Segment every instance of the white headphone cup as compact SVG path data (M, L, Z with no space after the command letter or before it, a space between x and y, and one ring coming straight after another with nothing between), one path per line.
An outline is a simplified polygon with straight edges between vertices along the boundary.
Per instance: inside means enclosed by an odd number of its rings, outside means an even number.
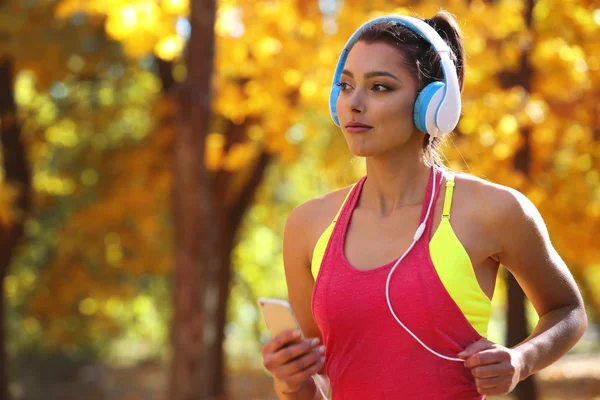
M440 103L442 96L440 96L440 91L443 96L444 82L433 82L424 87L420 92L416 100L414 108L414 118L415 126L421 131L429 134L436 133L437 129L435 122L435 113ZM431 116L431 112L432 108L434 112L434 117ZM431 124L433 121L433 127Z
M425 116L425 124L426 130L429 135L434 138L440 137L444 134L438 127L436 123L436 113L437 113L444 94L444 84L440 85L436 85L436 88L430 92L431 96L427 105Z

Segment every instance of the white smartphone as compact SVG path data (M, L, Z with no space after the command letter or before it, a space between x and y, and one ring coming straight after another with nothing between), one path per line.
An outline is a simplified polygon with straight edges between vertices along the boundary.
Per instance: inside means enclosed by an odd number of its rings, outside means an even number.
M262 297L258 299L258 305L268 328L273 337L287 330L301 330L300 326L288 301L280 299L266 298Z

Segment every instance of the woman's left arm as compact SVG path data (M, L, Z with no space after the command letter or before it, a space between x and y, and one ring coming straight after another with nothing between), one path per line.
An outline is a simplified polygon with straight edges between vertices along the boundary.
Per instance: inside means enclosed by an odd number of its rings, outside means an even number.
M533 333L524 341L510 349L493 343L485 339L478 341L460 353L459 357L465 359L465 366L471 369L480 392L489 395L505 394L513 390L517 383L551 364L568 352L580 339L587 327L587 319L582 299L576 283L566 265L552 245L544 221L535 206L522 194L514 190L505 188L494 188L493 202L496 210L502 210L493 217L493 239L499 243L500 252L495 256L512 273L539 315L540 319Z

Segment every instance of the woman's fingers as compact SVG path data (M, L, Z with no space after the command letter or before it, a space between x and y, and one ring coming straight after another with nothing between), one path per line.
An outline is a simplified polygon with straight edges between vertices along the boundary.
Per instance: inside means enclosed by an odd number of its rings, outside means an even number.
M274 337L262 347L262 352L264 356L269 353L273 353L287 345L292 342L297 341L301 338L300 332L296 330L290 330L283 332Z
M320 342L319 338L312 338L300 340L297 331L286 331L272 338L268 343L264 345L262 350L264 367L272 373L276 377L280 378L294 374L311 366L324 354L324 348L322 345L320 351L317 349Z
M306 339L296 343L290 344L289 346L282 348L276 352L274 357L276 358L277 364L281 365L286 363L293 359L302 355L308 353L316 347L319 343L319 338L313 338L311 339Z
M292 385L296 385L301 383L312 376L320 371L324 363L324 357L319 356L316 361L307 367L299 371L295 372L290 375L283 378L286 382Z
M324 345L317 348L312 348L308 351L304 351L298 356L289 358L287 362L281 364L276 373L280 376L291 376L299 372L312 367L320 362L324 354Z
M262 347L263 361L264 366L283 386L291 391L297 390L304 381L312 376L322 370L324 363L325 346L319 346L320 342L320 338L301 339L301 335L299 331L286 331L274 337Z

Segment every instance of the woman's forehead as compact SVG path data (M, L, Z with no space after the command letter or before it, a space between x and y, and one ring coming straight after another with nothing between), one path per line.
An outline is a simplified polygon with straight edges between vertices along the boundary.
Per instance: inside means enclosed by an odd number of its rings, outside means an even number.
M400 50L388 44L380 42L372 43L367 43L363 41L359 41L353 47L348 55L345 65L345 69L354 72L368 71L374 69L400 72L405 69L404 65L405 59Z

